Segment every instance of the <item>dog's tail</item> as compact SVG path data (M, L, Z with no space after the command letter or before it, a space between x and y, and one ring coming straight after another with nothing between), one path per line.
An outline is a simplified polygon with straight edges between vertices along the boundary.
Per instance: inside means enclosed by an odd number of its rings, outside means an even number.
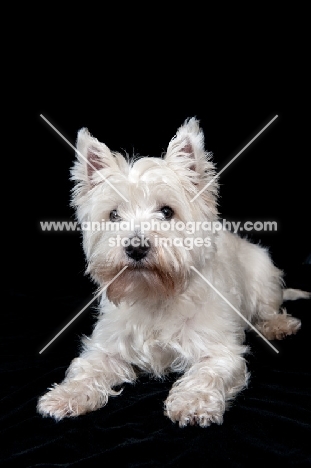
M310 299L311 297L311 292L308 292L297 289L283 289L283 301L293 300L302 299Z

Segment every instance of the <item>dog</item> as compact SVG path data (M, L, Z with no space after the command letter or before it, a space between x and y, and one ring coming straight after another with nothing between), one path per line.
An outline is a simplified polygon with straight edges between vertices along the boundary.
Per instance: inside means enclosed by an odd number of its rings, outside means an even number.
M209 230L208 235L204 227L207 222L211 225L219 220L217 205L218 190L217 175L211 154L205 150L203 132L196 117L185 121L169 144L166 153L160 157L129 158L109 149L95 138L84 128L79 131L76 146L76 160L71 172L73 183L72 201L79 223L104 225L103 229L83 229L83 246L87 262L87 271L101 291L98 319L91 336L83 338L81 355L73 360L62 383L56 384L39 399L37 409L40 414L60 420L66 417L74 417L103 407L111 396L119 395L122 383L133 383L141 371L160 378L171 372L178 372L181 376L173 385L164 404L164 414L182 427L189 425L208 426L212 423L222 424L225 411L238 393L246 387L249 377L245 359L247 347L244 343L245 331L253 326L267 340L281 339L298 331L301 325L300 320L291 316L281 307L284 300L311 297L309 292L284 288L283 274L272 262L267 250L227 230ZM195 225L195 234L189 227Z

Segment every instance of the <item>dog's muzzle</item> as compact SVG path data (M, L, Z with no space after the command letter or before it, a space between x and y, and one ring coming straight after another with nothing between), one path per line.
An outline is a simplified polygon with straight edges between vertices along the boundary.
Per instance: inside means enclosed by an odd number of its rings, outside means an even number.
M125 247L125 251L128 257L136 261L139 261L146 257L147 254L150 249L150 243L148 238L136 236L127 240L129 241L128 245Z

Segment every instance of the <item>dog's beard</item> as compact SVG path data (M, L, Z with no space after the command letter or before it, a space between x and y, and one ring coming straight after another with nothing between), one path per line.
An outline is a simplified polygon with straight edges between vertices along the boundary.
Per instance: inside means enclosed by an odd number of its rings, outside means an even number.
M147 300L153 303L167 299L168 297L172 297L183 291L185 280L179 275L174 275L169 272L164 272L156 266L152 268L132 267L128 267L116 280L111 283L107 289L107 296L110 301L117 304L123 300L130 302L134 302L143 300Z
M139 301L149 301L153 303L157 303L182 293L187 288L190 273L180 261L175 260L174 265L159 260L155 261L151 258L145 259L139 262L134 262L123 259L118 261L110 262L99 257L89 264L88 271L96 282L102 287L111 282L106 291L107 296L110 301L117 305L121 302L133 303ZM116 278L115 278L125 266L127 268Z

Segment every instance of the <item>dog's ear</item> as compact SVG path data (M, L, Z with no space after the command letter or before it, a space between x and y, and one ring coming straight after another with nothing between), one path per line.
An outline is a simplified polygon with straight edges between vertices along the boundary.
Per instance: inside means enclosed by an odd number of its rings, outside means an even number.
M199 160L205 155L204 146L204 136L202 130L200 129L199 122L194 118L186 120L184 124L179 128L176 134L169 144L165 158L165 159L170 165L175 164L182 165L186 168L193 171L197 171Z
M199 125L199 121L194 117L186 120L184 124L179 128L175 136L169 143L165 159L169 167L186 179L196 186L196 189L200 188L207 184L216 174L214 165L211 159L212 154L205 151L204 144L204 135L202 130ZM217 191L217 184L215 183L209 187L209 191ZM192 187L191 191L194 192L194 187Z
M114 156L106 145L100 142L90 134L86 128L82 128L78 133L76 145L76 156L77 158L76 163L72 171L72 179L87 182L92 186L101 180L99 171L106 168L117 169L118 166Z

